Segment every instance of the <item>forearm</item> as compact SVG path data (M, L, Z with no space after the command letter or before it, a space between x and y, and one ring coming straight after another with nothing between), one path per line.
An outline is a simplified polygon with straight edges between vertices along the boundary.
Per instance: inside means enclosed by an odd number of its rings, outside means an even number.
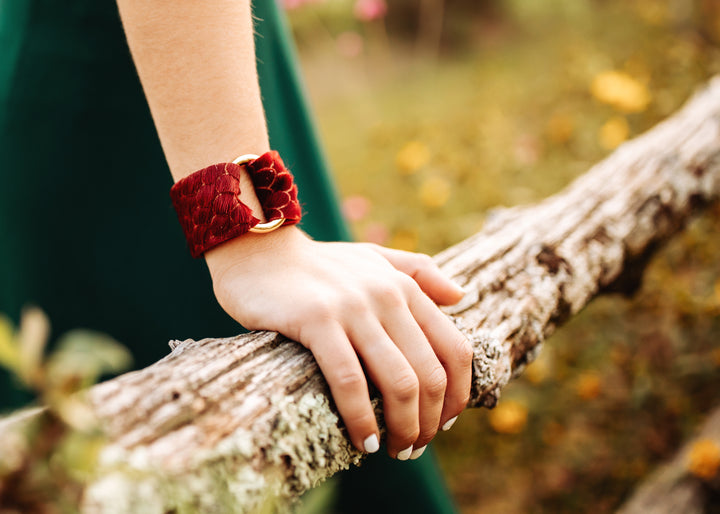
M256 70L250 0L217 0L208 3L191 0L117 0L127 38L172 175L176 181L196 170L217 162L226 162L241 154L252 153L260 154L270 149Z
M217 299L226 312L249 329L276 330L311 348L327 380L356 448L371 452L378 450L379 433L362 366L383 394L389 453L400 459L419 457L440 426L448 427L466 404L470 387L472 350L462 335L433 302L454 303L462 297L462 291L443 276L429 258L355 244L314 242L292 225L267 234L247 233L224 242L204 253ZM198 169L248 153L260 154L270 149L256 72L250 0L118 0L126 34L173 177L178 180ZM240 178L240 198L260 220L264 219L247 173Z

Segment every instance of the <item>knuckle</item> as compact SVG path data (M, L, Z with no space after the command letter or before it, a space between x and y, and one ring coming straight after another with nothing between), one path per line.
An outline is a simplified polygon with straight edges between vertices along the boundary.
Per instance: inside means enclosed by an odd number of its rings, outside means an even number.
M398 273L396 279L398 284L400 288L408 294L414 294L421 291L416 281L410 276L404 273Z
M420 432L419 429L410 433L406 438L408 445L410 444L414 444L417 440L419 436Z
M433 426L426 429L420 431L415 443L416 447L420 447L425 445L429 443L435 436L437 434L438 428Z
M419 394L419 382L416 376L411 372L404 372L399 374L393 379L391 395L398 401L402 403L407 403L415 400Z
M374 414L370 411L368 412L364 410L354 410L342 416L346 426L351 429L355 429L364 434L375 430L376 426L376 422Z
M443 398L447 387L447 374L442 366L437 364L430 372L426 378L424 385L427 394L430 398L435 399Z
M418 268L435 268L436 265L433 259L429 255L425 254L416 254L416 264Z
M295 321L302 324L309 322L322 323L326 322L334 318L335 314L335 308L330 302L322 301L317 301L299 307L298 309L294 309L294 313L297 319Z
M369 289L374 295L381 296L385 296L393 294L395 289L389 281L380 278L375 280L368 284Z
M383 305L389 308L395 308L401 306L405 303L404 295L402 294L401 290L389 282L384 281L380 281L372 285L373 294L381 301Z
M313 350L314 343L318 342L318 335L332 327L336 322L337 316L335 310L331 305L321 304L317 304L310 306L302 306L290 313L279 327L279 331L284 334L297 340L311 350Z
M366 382L364 376L358 372L349 368L338 369L333 375L332 378L333 385L341 392L355 392L361 389L366 389Z
M340 301L343 311L347 313L352 313L355 315L364 314L371 311L366 298L361 293L355 292L347 292Z

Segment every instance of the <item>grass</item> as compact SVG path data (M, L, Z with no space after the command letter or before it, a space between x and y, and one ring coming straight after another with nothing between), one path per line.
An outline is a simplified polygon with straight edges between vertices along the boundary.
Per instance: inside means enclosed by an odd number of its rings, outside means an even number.
M503 20L467 19L464 45L445 50L437 60L415 52L411 43L386 38L380 24L363 27L323 19L322 5L315 14L293 16L301 41L302 60L321 133L343 197L360 197L368 209L352 213L355 236L410 250L434 253L478 231L489 208L534 202L558 191L623 140L643 132L677 109L696 87L719 69L718 29L691 11L696 4L647 0L635 2L547 1L513 0ZM641 291L631 300L614 296L599 299L550 339L539 361L507 389L496 411L476 410L464 412L454 429L435 440L450 485L464 512L609 512L616 508L653 466L670 456L718 399L720 385L720 209L714 212L695 222L652 262ZM631 112L606 102L590 89L594 79L607 70L619 71L650 97L648 105Z

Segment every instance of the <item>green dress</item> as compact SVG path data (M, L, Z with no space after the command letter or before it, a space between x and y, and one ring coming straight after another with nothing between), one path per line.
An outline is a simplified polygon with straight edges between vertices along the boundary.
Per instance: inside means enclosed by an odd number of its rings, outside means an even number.
M0 0L0 311L17 320L23 305L36 304L47 312L53 325L53 338L71 328L84 327L106 332L133 350L136 367L144 367L164 356L170 339L232 336L242 328L221 310L213 296L210 279L203 261L191 259L168 195L172 181L123 34L115 3L111 0ZM258 21L256 42L260 79L272 147L278 150L296 177L304 210L302 228L318 240L349 240L349 233L341 218L325 162L303 98L287 28L274 0L257 0L254 7ZM418 461L399 463L377 453L363 467L341 475L339 502L333 512L455 512L430 451ZM17 405L28 399L13 388L7 376L0 373L0 410Z

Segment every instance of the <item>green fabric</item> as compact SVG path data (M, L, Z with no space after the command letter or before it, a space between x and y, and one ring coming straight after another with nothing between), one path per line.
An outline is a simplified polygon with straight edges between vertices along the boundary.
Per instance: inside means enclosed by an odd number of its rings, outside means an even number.
M259 77L270 137L271 147L278 150L286 164L296 177L304 214L302 227L316 239L325 240L350 240L350 233L341 216L328 172L328 168L320 147L313 123L307 109L297 69L294 49L285 20L279 13L275 1L264 0L255 3L254 14L258 20L256 43Z
M29 3L25 0L0 0L0 49L4 49L0 54L0 100L4 100L7 96L8 90L12 80L18 55L20 50L27 21Z
M166 341L173 339L231 336L242 329L217 306L204 262L190 258L167 192L172 182L125 40L113 0L0 0L0 176L0 311L17 321L23 305L36 304L47 312L53 324L53 339L70 328L85 327L106 332L132 349L136 367L144 367L168 353ZM261 84L271 140L297 178L305 215L302 227L318 240L349 240L349 232L342 221L327 170L300 88L292 45L275 1L263 0L254 7L258 22L257 51ZM343 475L341 499L333 512L454 512L429 451L428 456L410 463L399 463L377 454L363 468ZM0 373L0 409L16 406L28 399L10 385L7 375Z

